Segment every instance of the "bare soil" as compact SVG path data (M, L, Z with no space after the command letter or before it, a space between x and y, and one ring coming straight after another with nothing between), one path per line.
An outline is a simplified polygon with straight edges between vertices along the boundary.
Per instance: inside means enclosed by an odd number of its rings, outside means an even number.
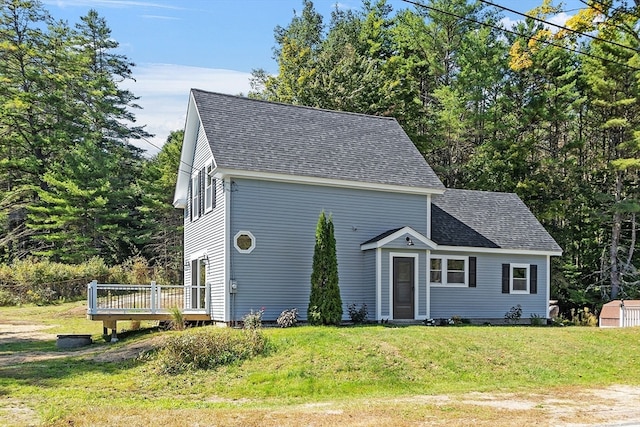
M309 425L319 426L340 425L412 425L506 426L526 424L545 426L579 427L584 426L640 426L640 386L615 385L605 388L557 390L552 393L485 393L473 392L462 395L419 395L393 399L371 399L365 404L345 401L335 402L322 402L289 407L285 410L263 411L240 411L233 414L214 414L220 425ZM94 346L68 351L41 351L16 354L2 351L3 344L27 340L55 340L57 335L46 332L47 326L18 323L0 324L0 368L30 362L80 356L99 362L117 362L132 359L153 348L158 344L160 337L154 337L115 347L105 346ZM36 413L18 400L5 397L0 405L0 425L25 426L38 425ZM179 419L190 426L189 420L198 418L197 412L183 414ZM120 414L121 420L105 418L106 425L123 422L128 418L125 414ZM166 426L172 426L177 413L167 414ZM130 421L141 421L140 414L130 414ZM413 416L403 416L397 411L409 413L413 412ZM156 412L153 417L164 418L164 414ZM417 413L430 415L416 418ZM220 400L214 396L211 401Z

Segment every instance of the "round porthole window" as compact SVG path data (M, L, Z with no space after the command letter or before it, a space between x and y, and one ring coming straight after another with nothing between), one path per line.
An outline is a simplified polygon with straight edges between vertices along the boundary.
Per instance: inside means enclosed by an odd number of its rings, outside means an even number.
M250 253L255 247L255 238L251 232L245 231L239 231L235 236L234 241L234 245L237 251L241 253Z

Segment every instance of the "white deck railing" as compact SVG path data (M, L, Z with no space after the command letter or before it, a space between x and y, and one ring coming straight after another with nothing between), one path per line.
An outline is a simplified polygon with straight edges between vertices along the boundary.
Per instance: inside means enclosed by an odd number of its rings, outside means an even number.
M104 284L100 284L94 280L88 284L88 307L87 311L89 315L110 314L169 314L174 307L183 311L185 302L183 286L161 286L152 281L150 285Z
M627 307L623 304L621 304L620 319L620 327L633 327L640 326L640 307Z

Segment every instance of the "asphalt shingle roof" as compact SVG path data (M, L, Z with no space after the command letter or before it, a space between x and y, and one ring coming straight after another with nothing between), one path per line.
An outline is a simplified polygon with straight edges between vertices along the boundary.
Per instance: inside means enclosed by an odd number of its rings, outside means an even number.
M333 179L419 188L444 189L443 185L395 119L391 118L333 111L269 102L193 89L192 93L217 166L221 168Z
M432 240L439 245L548 251L561 251L561 248L538 221L528 208L516 194L453 189L448 189L441 195L432 196Z

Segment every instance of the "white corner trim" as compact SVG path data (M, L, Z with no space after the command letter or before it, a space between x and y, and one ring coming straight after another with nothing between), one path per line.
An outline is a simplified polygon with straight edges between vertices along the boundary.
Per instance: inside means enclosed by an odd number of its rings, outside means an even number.
M376 251L376 320L382 320L382 248L378 248Z

